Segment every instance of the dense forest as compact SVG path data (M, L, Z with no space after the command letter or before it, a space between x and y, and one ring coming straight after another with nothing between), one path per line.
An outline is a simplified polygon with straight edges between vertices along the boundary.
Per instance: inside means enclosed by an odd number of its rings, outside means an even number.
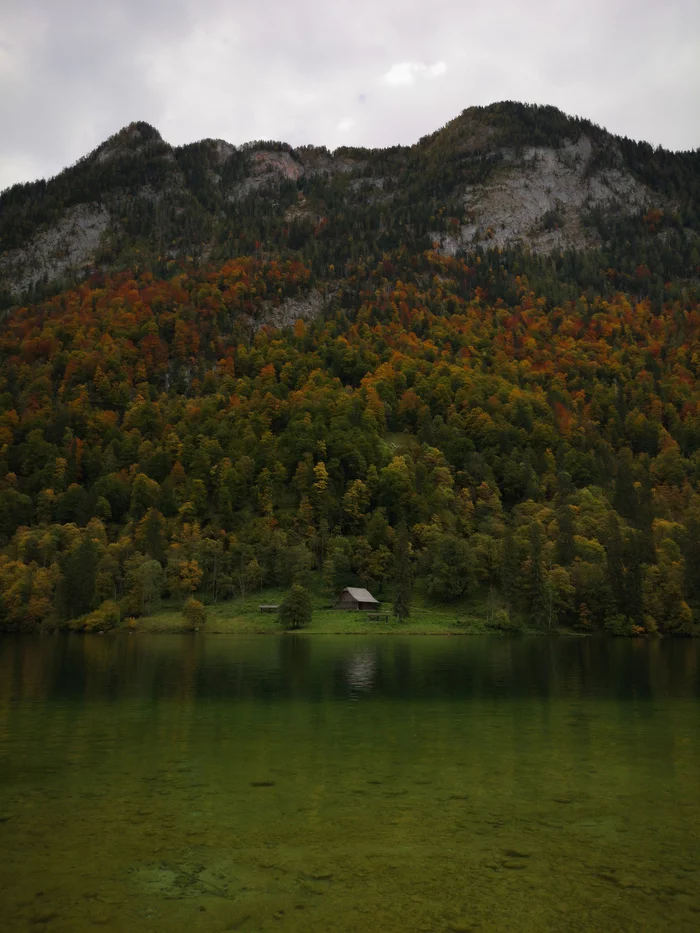
M677 199L675 208L600 214L589 219L601 233L600 249L536 256L523 249L487 249L443 256L426 236L453 223L459 147L450 148L459 125L421 142L420 148L379 153L394 174L409 172L410 180L395 201L373 201L360 191L352 207L340 196L353 179L305 176L279 186L274 217L254 191L213 222L202 206L211 180L178 156L201 200L165 230L148 217L125 216L120 242L113 238L89 277L68 287L34 290L27 303L10 302L0 329L0 628L22 631L66 626L105 629L154 610L162 598L213 602L269 585L305 584L316 573L330 598L346 585L363 585L390 602L408 578L427 599L449 604L480 593L493 628L515 628L525 619L544 630L566 627L617 634L700 634L700 322L696 153L674 157L627 141L620 151L645 182ZM22 186L3 194L4 246L15 245L94 178L77 164L55 188ZM573 128L558 125L548 108L525 108L518 120L491 114L496 130L515 142L555 142ZM163 242L184 234L205 248L183 256ZM234 153L229 171L238 179L248 151ZM139 164L152 185L158 182L152 160ZM486 156L468 171L492 171ZM277 309L290 326L271 326ZM307 314L311 295L322 313Z

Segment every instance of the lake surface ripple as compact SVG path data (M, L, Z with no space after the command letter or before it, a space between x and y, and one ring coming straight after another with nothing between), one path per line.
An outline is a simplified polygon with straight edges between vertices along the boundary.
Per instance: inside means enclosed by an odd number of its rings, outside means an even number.
M0 931L35 933L225 931L422 931L428 933L551 931L693 931L700 930L700 646L698 642L535 638L438 638L194 636L0 637Z

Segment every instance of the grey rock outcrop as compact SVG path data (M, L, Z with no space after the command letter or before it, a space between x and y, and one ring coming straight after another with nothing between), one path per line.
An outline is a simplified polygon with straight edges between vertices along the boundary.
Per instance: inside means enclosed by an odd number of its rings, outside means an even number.
M610 168L591 172L593 147L589 138L583 134L576 142L568 141L560 148L534 147L526 148L519 157L511 150L502 151L501 166L486 184L466 187L463 198L465 212L472 220L462 226L457 235L435 237L442 251L452 254L480 243L493 247L525 245L535 252L546 252L565 248L582 249L599 245L598 234L581 224L584 213L600 207L631 213L659 200L653 193L622 168Z
M110 225L110 213L100 204L81 204L67 210L64 216L54 224L40 231L25 247L9 251L0 257L0 279L9 282L16 293L22 293L43 281L55 281L71 276L78 276L85 267L90 265L103 235Z
M325 308L326 302L322 293L317 289L312 289L304 295L286 299L281 305L274 307L269 307L258 322L258 327L267 326L277 329L292 327L298 320L311 321L321 315Z

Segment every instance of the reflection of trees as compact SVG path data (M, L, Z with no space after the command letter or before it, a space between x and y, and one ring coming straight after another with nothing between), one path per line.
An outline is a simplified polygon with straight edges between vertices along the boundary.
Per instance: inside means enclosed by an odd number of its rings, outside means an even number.
M389 666L393 673L394 689L400 695L410 695L413 678L413 673L411 644L404 641L399 641L394 647L391 660ZM421 670L418 675L424 684L426 683Z
M304 693L310 685L311 658L312 648L311 641L308 637L291 634L287 634L279 639L279 655L280 667L288 689L293 694Z
M692 641L646 641L597 638L387 638L360 639L287 634L279 637L175 636L140 637L80 635L48 637L19 636L0 639L0 708L5 708L14 699L49 699L101 700L174 698L180 701L211 697L250 699L348 697L348 687L380 697L403 697L417 700L439 697L469 698L599 696L622 699L700 695L700 645Z

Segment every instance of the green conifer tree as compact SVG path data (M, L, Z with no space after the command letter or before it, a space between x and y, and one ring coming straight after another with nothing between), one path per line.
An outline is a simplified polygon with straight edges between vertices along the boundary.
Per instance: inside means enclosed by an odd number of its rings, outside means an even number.
M542 550L542 536L539 524L534 522L530 530L530 569L529 592L529 610L534 622L539 625L545 624L548 616L548 600Z
M556 542L556 559L559 564L566 566L573 562L575 554L575 546L574 542L575 530L575 521L573 508L569 505L565 505L557 512L557 520L558 530Z
M394 614L400 622L410 616L410 611L412 591L412 573L410 553L410 542L406 523L403 519L399 525L397 533L394 566Z
M502 577L502 589L504 598L509 610L513 611L517 603L518 589L518 576L519 564L516 544L511 527L509 525L505 531L503 542Z

